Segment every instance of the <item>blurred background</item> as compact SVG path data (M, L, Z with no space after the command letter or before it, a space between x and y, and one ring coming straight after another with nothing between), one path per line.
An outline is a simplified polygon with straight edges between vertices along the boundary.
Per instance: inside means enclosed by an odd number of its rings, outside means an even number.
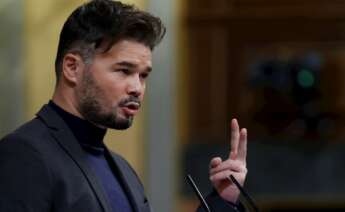
M345 70L345 0L212 0L132 0L122 2L131 3L162 18L168 29L167 35L159 47L154 51L154 71L150 77L145 105L133 127L125 132L109 131L105 140L109 147L123 155L134 167L144 183L150 200L155 211L184 212L194 211L198 202L185 180L185 174L192 174L205 196L211 189L208 179L208 161L215 156L227 157L230 148L229 131L231 118L237 117L241 125L249 129L248 160L249 172L245 187L263 211L320 210L345 210ZM64 22L69 14L84 1L78 0L0 0L0 7L0 135L3 136L34 116L41 106L50 100L55 84L54 63L59 33Z

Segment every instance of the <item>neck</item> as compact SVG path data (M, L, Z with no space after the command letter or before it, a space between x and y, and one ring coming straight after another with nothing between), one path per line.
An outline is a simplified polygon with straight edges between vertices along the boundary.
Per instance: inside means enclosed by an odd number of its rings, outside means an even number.
M69 127L70 128L77 139L84 147L92 147L92 149L95 147L103 147L103 139L107 129L103 129L99 128L86 120L80 118L75 116L72 114L66 111L51 101L50 103L49 101L49 106L56 111Z
M77 103L74 97L73 92L72 90L66 91L66 89L65 88L63 93L61 90L63 90L58 86L55 90L52 99L52 101L61 108L67 112L76 116L82 119L84 119L84 118L78 110L77 107Z
M61 108L67 112L73 115L85 120L85 119L82 115L77 108L77 103L74 97L74 95L72 95L72 92L66 92L66 90L63 94L61 91L57 87L52 98L52 101ZM99 128L106 129L106 127L89 121L89 122L93 124Z

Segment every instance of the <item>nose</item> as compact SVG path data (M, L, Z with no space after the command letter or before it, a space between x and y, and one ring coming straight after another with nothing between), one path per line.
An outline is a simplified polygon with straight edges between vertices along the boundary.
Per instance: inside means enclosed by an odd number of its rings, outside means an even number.
M129 95L133 96L138 97L142 95L144 89L144 85L142 81L141 80L139 75L132 75L134 76L130 77L128 85L128 89L127 91Z

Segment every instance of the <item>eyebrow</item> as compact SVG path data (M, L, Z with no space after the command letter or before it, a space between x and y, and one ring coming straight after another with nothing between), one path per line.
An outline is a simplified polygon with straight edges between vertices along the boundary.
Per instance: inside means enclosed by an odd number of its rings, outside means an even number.
M116 65L124 66L130 68L137 68L137 65L129 62L124 61L116 63ZM152 70L152 66L151 68L150 66L146 68L147 73L148 72L151 72Z

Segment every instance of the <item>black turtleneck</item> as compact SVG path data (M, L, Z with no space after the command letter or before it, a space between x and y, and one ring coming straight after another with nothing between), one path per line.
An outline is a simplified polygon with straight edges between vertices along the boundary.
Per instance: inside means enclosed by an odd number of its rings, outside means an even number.
M103 139L107 130L98 127L91 123L67 112L54 103L55 102L50 101L49 104L59 115L66 123L71 130L78 141L82 147L88 154L87 161L90 166L95 173L99 180L108 199L113 211L131 212L132 208L129 202L128 198L121 185L115 172L111 168L104 154L105 144L104 146Z

